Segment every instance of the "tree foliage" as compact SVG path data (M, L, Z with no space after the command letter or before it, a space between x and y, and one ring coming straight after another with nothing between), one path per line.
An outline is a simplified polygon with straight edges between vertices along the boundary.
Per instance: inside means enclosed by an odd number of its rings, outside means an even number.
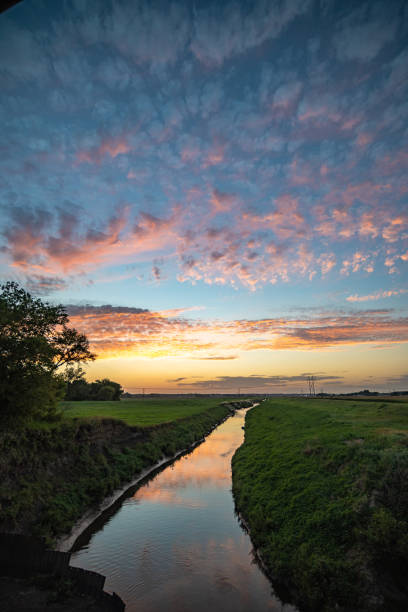
M68 383L65 399L71 401L93 400L104 401L118 401L123 393L123 390L120 384L109 379L96 380L95 382L89 383L82 377L78 377Z
M32 296L15 282L8 282L1 286L0 301L0 418L7 421L35 416L45 416L54 413L57 401L64 393L66 384L63 375L59 373L59 368L80 362L94 359L95 355L90 351L89 342L85 335L68 326L68 317L62 305L54 306Z

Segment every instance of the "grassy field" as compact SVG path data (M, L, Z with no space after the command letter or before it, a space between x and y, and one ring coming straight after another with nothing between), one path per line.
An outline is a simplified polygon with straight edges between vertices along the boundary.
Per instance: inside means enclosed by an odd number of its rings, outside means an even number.
M388 612L408 609L408 593L406 589L406 578L408 567L408 403L297 399L281 399L267 400L247 414L245 442L233 457L233 489L237 507L249 523L252 537L272 575L287 587L302 610L383 610Z
M121 420L131 426L147 426L168 423L200 413L218 405L222 402L222 398L184 398L180 397L172 398L146 398L115 401L99 401L61 402L60 406L63 412L64 417L71 418L112 418ZM235 401L231 399L227 401Z

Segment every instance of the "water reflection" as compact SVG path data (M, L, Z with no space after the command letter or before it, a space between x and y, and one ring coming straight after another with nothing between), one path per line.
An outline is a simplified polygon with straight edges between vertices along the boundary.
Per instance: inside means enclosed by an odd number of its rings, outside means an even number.
M240 411L211 434L204 443L159 473L125 500L115 514L109 517L101 529L92 535L88 543L72 556L72 564L104 573L107 577L105 589L117 591L126 603L128 612L158 612L165 609L174 612L220 610L235 612L272 610L288 612L296 610L291 606L282 604L271 592L270 584L253 561L250 541L247 535L240 527L235 516L231 491L231 456L243 439L242 427L246 411Z

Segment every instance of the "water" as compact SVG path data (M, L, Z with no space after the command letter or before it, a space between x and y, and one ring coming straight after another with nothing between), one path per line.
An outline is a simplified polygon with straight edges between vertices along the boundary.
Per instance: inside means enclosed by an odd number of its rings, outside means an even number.
M249 537L240 526L234 512L234 505L231 490L231 457L243 440L243 427L246 410L240 410L211 433L202 444L153 477L124 500L115 512L104 518L105 524L94 527L71 558L71 564L106 575L105 591L115 591L125 601L127 612L192 612L221 611L225 612L259 612L267 610L286 612L297 611L293 606L281 603L272 590L271 585L254 561Z

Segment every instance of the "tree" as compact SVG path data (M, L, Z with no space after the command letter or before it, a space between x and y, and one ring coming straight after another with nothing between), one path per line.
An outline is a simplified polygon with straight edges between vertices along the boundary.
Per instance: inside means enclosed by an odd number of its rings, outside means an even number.
M107 401L109 400L116 401L120 400L123 390L120 384L109 379L97 380L93 382L89 383L84 379L82 371L78 376L76 373L66 371L64 375L66 378L69 377L65 399L69 401L79 401L88 400Z
M66 382L58 371L61 367L94 359L95 355L90 351L89 342L85 335L68 326L68 317L62 305L54 306L33 297L15 282L8 282L1 286L0 301L0 418L7 421L32 416L46 416L55 412L57 402L65 390Z
M111 400L116 401L120 400L123 390L120 384L109 379L105 378L101 380L97 380L93 383L91 385L93 389L93 393L90 393L96 396L92 399L107 399ZM107 396L111 395L111 397ZM106 390L109 389L109 391Z
M114 399L115 391L114 387L110 385L105 385L100 387L96 396L96 399L102 401L111 401Z

